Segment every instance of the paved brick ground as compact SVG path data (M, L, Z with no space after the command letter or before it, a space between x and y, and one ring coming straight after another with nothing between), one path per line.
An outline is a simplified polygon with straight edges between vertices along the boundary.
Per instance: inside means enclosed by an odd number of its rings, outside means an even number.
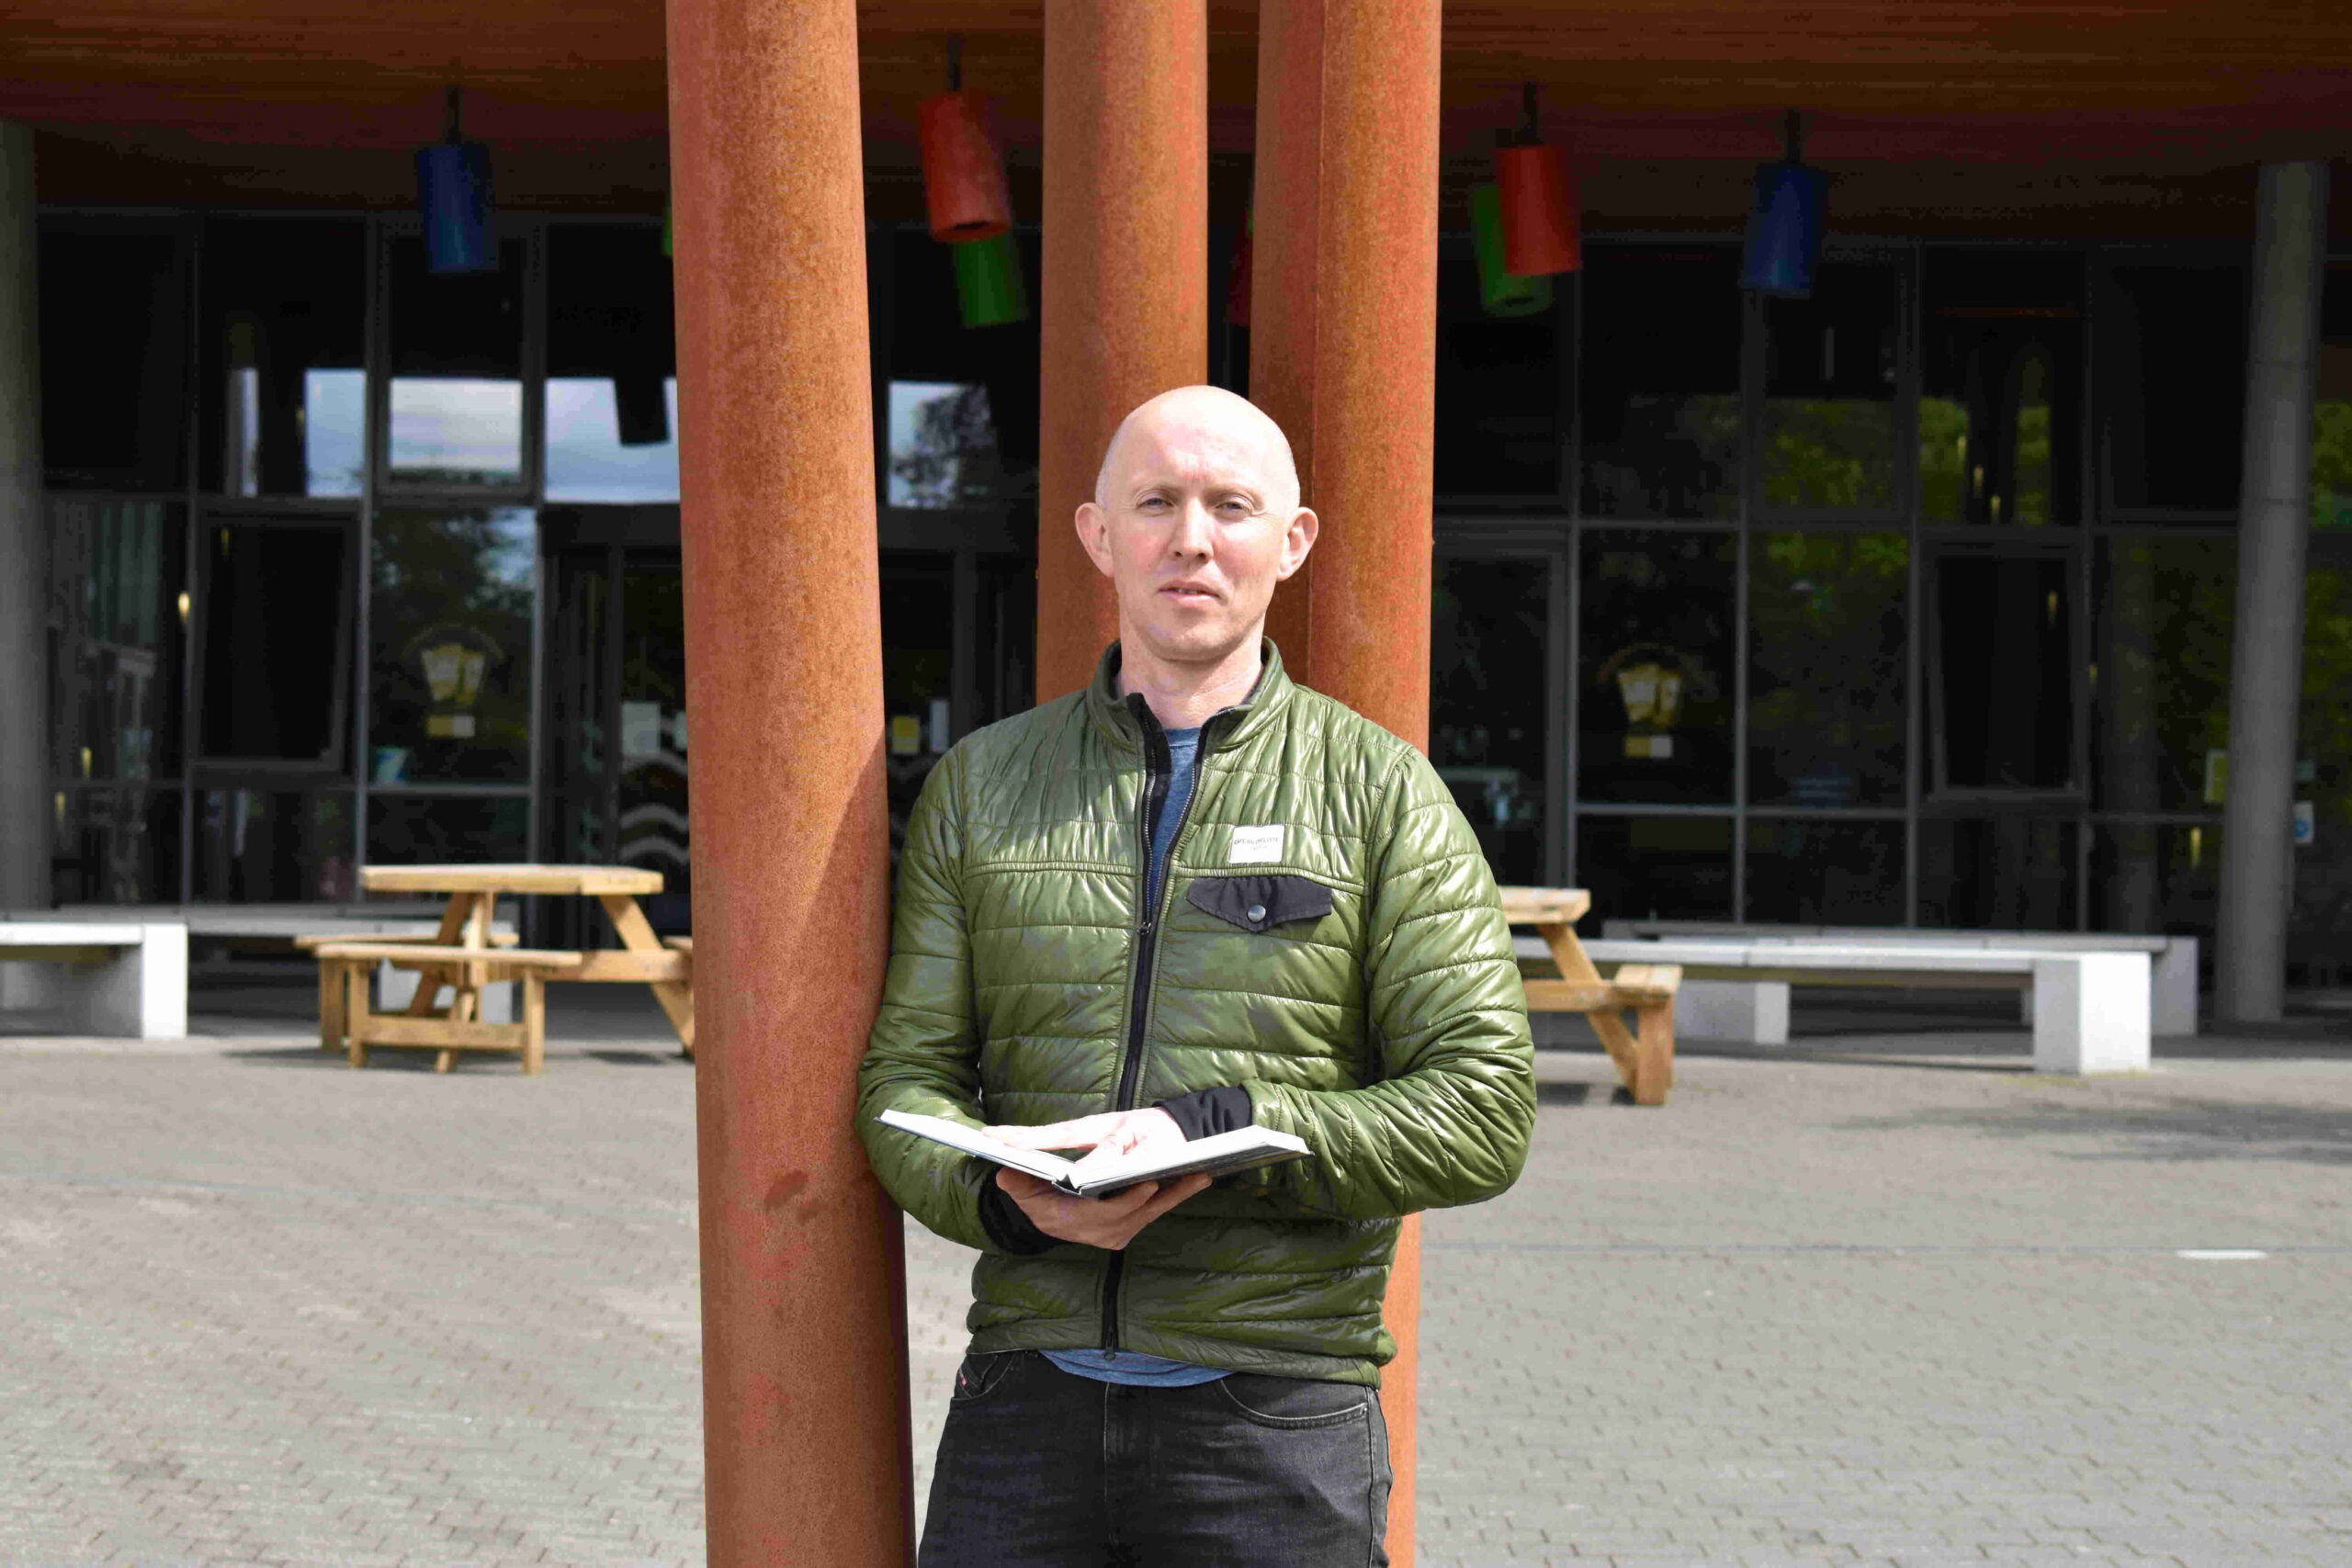
M1668 1110L1614 1104L1600 1056L1548 1052L1536 1160L1510 1198L1429 1223L1421 1554L1429 1564L2352 1563L2352 1038L2205 1043L2146 1077L2083 1084L2023 1074L2021 1033L1848 1034L1799 1055L1691 1052ZM0 1564L698 1562L701 1552L690 1083L649 1010L560 1004L549 1073L527 1083L503 1066L348 1073L302 1043L302 996L255 998L185 1045L0 1038ZM960 1337L962 1258L920 1234L910 1247L919 1461L927 1459ZM2261 1258L2183 1258L2198 1249L2258 1249Z

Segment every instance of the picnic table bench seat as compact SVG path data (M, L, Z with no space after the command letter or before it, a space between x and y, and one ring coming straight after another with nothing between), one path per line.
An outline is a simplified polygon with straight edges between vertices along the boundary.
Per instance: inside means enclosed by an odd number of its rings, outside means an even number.
M322 1008L324 1020L331 992L339 991L334 1011L351 1067L364 1068L370 1046L435 1050L435 1071L448 1072L461 1049L519 1054L525 1073L537 1075L543 1065L545 1024L544 983L548 976L582 967L582 953L505 946L467 946L397 940L370 942L325 942L312 946L322 968ZM368 981L371 969L383 961L424 971L413 998L404 1012L379 1013L370 1008ZM497 980L516 980L522 990L521 1020L514 1022L492 1022L474 1016L481 985ZM446 1010L435 1005L445 976L453 988L453 1001Z

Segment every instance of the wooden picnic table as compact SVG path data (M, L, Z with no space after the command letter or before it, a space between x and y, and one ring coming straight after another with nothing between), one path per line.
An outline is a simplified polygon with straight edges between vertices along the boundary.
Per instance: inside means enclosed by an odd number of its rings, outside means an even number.
M1590 895L1584 889L1508 886L1499 889L1506 919L1512 924L1533 926L1549 950L1561 977L1523 979L1529 1010L1582 1013L1612 1060L1624 1085L1637 1105L1662 1106L1671 1087L1674 1052L1673 1009L1681 970L1668 964L1623 964L1613 976L1603 977L1580 943L1574 924L1590 910ZM1622 1015L1634 1012L1635 1024L1630 1029Z
M370 866L359 870L360 885L370 893L446 894L448 900L435 936L403 953L399 944L337 943L319 948L322 962L335 957L353 966L380 960L422 971L416 992L402 1015L368 1014L361 987L346 1009L344 1026L355 1064L364 1063L367 1044L439 1046L444 1069L457 1049L521 1050L527 1068L536 1070L542 1021L536 1001L543 980L647 984L666 1013L687 1055L695 1048L691 948L684 943L663 944L639 907L638 896L662 891L662 873L632 866L517 864ZM499 897L524 895L595 897L623 944L618 950L537 953L499 945L493 931ZM525 1018L515 1026L481 1022L481 988L509 977L525 982ZM452 992L447 1007L438 1000L444 987Z

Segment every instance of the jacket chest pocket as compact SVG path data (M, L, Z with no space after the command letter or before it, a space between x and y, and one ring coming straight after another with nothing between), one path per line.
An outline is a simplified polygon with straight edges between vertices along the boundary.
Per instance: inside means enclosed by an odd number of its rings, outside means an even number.
M1333 912L1333 889L1309 877L1288 874L1210 876L1195 878L1185 891L1188 903L1218 919L1244 931L1258 933L1292 921L1313 921Z

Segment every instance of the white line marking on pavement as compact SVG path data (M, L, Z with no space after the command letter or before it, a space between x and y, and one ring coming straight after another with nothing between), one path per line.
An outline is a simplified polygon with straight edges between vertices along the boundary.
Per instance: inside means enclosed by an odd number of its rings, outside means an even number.
M2266 1251L2255 1249L2180 1249L2175 1255L2185 1260L2206 1261L2238 1261L2265 1259L2269 1256Z

